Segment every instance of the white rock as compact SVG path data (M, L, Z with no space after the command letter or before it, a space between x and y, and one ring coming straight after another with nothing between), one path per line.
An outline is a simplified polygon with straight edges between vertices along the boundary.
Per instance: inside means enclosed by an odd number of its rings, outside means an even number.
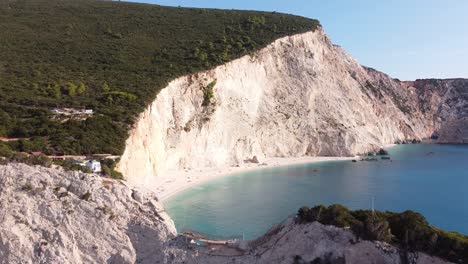
M137 190L133 190L132 194L132 198L139 202L140 203L144 203L145 199L144 200L144 195L140 192Z
M130 196L131 190L120 182L102 178L97 175L87 174L79 174L79 179L74 172L59 172L55 170L18 164L12 164L0 167L0 263L105 263L111 260L115 263L135 263L140 249L152 248L154 260L162 262L165 257L164 244L177 234L172 221L163 210L156 210L155 206L136 203ZM25 182L42 183L45 188L38 190L21 190ZM93 197L88 201L82 200L83 195L89 191ZM68 192L67 196L60 198L55 193ZM68 191L63 187L55 188L64 185L69 186Z

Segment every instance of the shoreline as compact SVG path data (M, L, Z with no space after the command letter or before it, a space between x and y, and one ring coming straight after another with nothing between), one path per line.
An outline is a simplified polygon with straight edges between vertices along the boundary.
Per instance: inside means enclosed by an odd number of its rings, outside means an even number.
M236 174L249 172L262 169L291 166L330 161L344 161L348 160L359 159L359 155L349 157L301 157L279 158L270 158L265 160L260 163L246 163L236 166L232 166L221 168L214 167L167 171L164 176L165 181L156 183L155 187L151 189L156 195L160 201L164 203L166 201L170 198L181 192L208 182L226 177L232 176ZM385 149L397 146L397 144L386 144L381 147Z
M226 177L232 176L236 174L249 172L262 169L282 167L331 161L343 161L357 159L358 155L353 157L305 157L283 158L273 158L267 159L260 163L246 163L239 166L233 166L221 168L200 168L189 170L167 171L164 178L167 179L163 182L159 182L156 188L152 190L158 198L163 203L175 195L186 190L208 182Z

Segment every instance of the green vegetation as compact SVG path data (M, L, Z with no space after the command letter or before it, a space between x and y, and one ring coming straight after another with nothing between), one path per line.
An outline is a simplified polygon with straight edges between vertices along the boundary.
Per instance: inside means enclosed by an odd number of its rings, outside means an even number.
M60 154L122 153L129 129L137 117L169 81L177 77L211 68L241 56L253 53L280 37L315 30L319 25L318 21L290 15L263 12L177 8L152 5L105 1L80 0L76 1L58 0L34 0L0 1L0 136L40 138L45 144L31 149ZM94 115L86 120L55 120L51 110L57 107L94 109ZM13 150L19 150L22 146L12 145ZM207 95L208 101L213 96Z
M33 188L33 186L29 183L26 184L21 187L21 189L24 191L31 191Z
M317 221L323 224L341 227L348 227L359 237L370 240L378 240L396 244L405 250L416 251L420 251L443 258L456 263L468 263L468 237L454 232L447 232L431 226L429 224L423 216L412 211L406 211L401 213L385 212L362 210L351 211L340 205L334 205L327 207L321 205L313 208L305 207L301 208L298 212L298 221L302 223Z
M11 148L11 147L6 144L4 144L0 142L0 157L11 158L9 157L13 156L13 152Z
M120 180L124 180L124 178L123 174L115 170L115 168L118 162L118 160L109 159L105 159L101 161L102 171L103 175L111 178Z
M13 152L10 147L6 144L0 142L0 156L2 159L2 164L6 164L8 162L16 162L23 163L31 165L38 165L46 167L51 167L53 161L46 156L42 154L38 155L30 155L24 152Z
M22 139L15 141L5 142L2 144L8 145L9 148L18 152L43 152L46 154L53 154L53 149L49 147L46 138L40 137L33 137L35 138L27 139Z
M66 159L64 160L55 160L53 163L62 167L67 171L80 171L86 173L91 173L91 171L88 167L82 166L79 164L70 159Z
M105 215L109 215L109 220L113 220L116 216L109 207L105 206L102 207L100 207L96 209L102 211Z
M204 87L203 91L204 95L204 99L202 105L206 107L207 106L209 106L214 96L213 89L218 81L214 80L205 87Z

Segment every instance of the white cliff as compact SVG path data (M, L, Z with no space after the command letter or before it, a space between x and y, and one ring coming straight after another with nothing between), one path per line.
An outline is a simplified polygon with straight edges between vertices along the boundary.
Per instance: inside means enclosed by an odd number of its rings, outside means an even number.
M69 172L41 167L33 167L22 164L12 164L0 167L0 263L107 263L134 263L140 258L145 257L161 263L167 263L164 243L177 235L173 222L153 196L144 196L139 192L128 187L122 182L106 179L96 175L74 172Z
M408 98L411 90L385 75L362 67L339 47L333 44L320 28L314 32L282 38L251 56L246 56L211 70L197 74L176 79L158 94L157 98L140 117L131 133L118 168L126 177L129 183L135 185L154 185L163 181L165 172L171 170L232 166L256 157L261 161L267 158L313 156L349 156L374 150L379 147L400 140L429 137L433 129L423 121L424 117L400 98ZM213 95L208 104L204 97L211 86ZM414 117L405 112L406 108L412 110Z

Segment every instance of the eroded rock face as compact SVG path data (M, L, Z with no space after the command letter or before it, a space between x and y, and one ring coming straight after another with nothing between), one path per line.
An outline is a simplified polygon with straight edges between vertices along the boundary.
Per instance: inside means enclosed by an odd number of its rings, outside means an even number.
M244 57L209 71L176 79L160 92L156 99L140 117L127 142L126 149L118 168L131 184L146 185L164 180L164 171L188 168L217 167L239 164L256 156L260 162L267 157L328 156L349 156L377 149L382 145L401 140L430 137L434 127L409 99L412 91L384 74L361 66L338 46L333 45L321 29L317 31L279 39L254 55ZM206 101L206 91L212 87L213 97Z
M132 198L133 190L121 182L102 178L96 175L73 172L66 172L40 167L32 167L22 164L12 164L0 167L0 263L107 263L134 263L141 258L150 258L163 264L168 256L164 246L167 241L176 236L176 231L171 219L167 216L162 207L151 194L144 197L140 194L138 201Z
M265 235L254 241L247 241L226 246L198 246L183 237L176 237L174 226L152 193L146 193L130 188L121 182L102 178L96 175L73 172L66 172L21 164L11 164L0 167L0 263L10 264L23 263L152 263L311 263L369 263L446 263L441 260L421 253L413 253L405 254L393 246L383 243L358 240L350 231L318 223L298 224L292 218L271 230ZM415 261L404 262L408 258Z
M415 95L413 99L414 104L418 104L421 112L427 117L427 121L434 124L434 132L433 136L440 143L447 143L464 144L468 143L468 79L448 79L444 80L434 79L428 79L426 80L417 80L413 82L402 83L411 89Z

